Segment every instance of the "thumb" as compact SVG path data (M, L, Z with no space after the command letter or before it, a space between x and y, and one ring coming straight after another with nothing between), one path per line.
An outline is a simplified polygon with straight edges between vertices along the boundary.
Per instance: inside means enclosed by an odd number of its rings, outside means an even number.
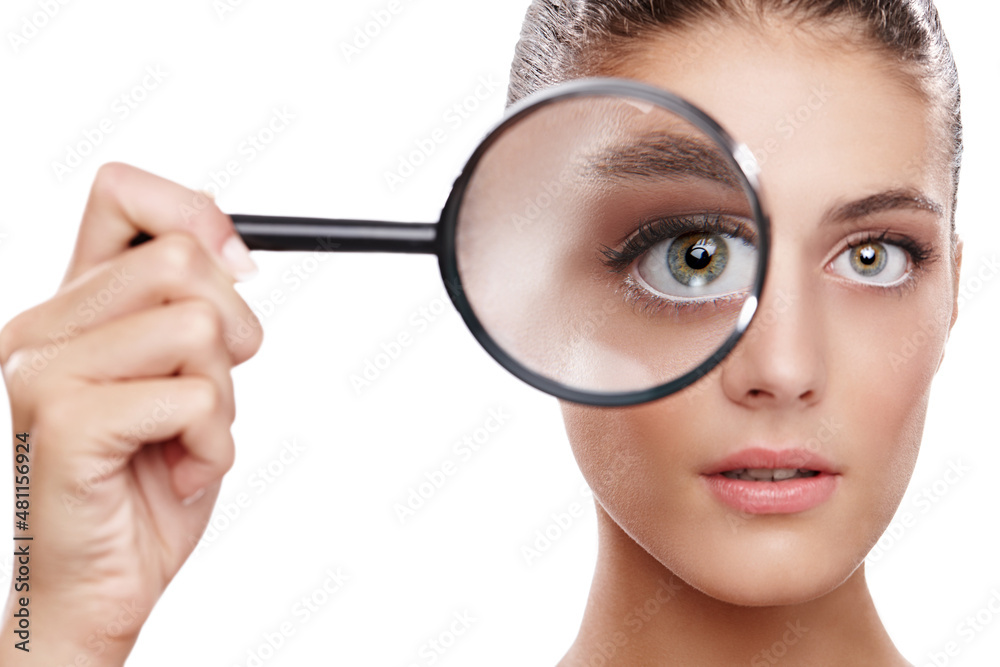
M170 231L186 231L199 240L209 253L235 280L250 278L257 268L241 238L236 232L231 219L219 209L211 197L132 166L120 163L107 163L100 168L91 189L74 250L63 284L70 282L93 267L124 252L139 232L154 236Z

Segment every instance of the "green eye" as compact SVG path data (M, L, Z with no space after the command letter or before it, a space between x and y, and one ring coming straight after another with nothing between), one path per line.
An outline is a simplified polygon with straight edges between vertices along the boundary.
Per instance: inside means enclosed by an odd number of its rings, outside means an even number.
M671 276L680 284L689 287L701 287L709 284L721 275L729 262L729 248L723 236L700 233L692 233L679 236L673 240L667 252L667 262Z
M850 247L841 253L831 264L833 271L847 279L864 284L888 286L899 283L905 279L910 271L910 256L908 252L895 243L869 240Z
M888 260L888 252L885 246L877 242L870 242L853 248L850 252L850 262L852 268L859 276L869 278L876 276L884 270Z
M605 253L611 260L608 264L615 267L626 267L635 259L630 275L639 290L653 298L665 302L680 303L694 302L707 303L745 293L753 286L758 263L755 230L741 217L705 214L684 218L665 218L643 225L625 244L623 250Z

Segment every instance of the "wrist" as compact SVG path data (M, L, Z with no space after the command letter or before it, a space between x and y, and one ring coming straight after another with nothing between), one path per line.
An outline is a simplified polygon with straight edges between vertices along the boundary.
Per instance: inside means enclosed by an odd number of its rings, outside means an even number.
M130 627L127 610L121 609L116 617L68 602L58 605L41 604L37 597L28 598L22 593L10 592L0 620L0 665L14 665L26 667L76 667L82 665L89 667L122 667L137 639L139 619L133 619L134 627Z

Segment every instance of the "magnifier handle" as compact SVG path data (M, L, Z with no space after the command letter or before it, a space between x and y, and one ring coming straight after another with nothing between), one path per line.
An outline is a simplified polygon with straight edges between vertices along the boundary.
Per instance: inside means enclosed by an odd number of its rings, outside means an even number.
M231 218L237 231L250 250L353 252L382 252L395 253L438 254L437 223L409 223L250 215L234 214ZM130 243L131 248L152 239L148 234L141 232Z

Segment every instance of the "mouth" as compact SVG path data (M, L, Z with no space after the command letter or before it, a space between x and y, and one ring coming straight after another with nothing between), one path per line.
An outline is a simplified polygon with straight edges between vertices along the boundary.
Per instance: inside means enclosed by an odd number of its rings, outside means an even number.
M729 479L757 482L778 482L793 479L810 478L819 475L821 471L797 468L780 468L776 469L766 468L744 468L740 469L724 471L719 474Z
M740 451L705 470L702 474L710 492L725 505L744 514L795 514L817 507L831 498L839 485L840 473L829 462L812 452L799 449L777 450L754 448Z

